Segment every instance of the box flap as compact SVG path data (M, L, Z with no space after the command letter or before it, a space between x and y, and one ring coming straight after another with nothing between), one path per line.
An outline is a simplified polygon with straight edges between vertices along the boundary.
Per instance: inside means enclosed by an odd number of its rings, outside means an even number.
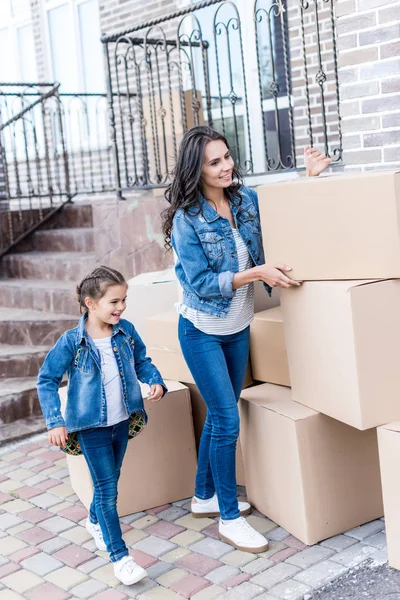
M255 313L254 318L255 321L283 322L283 317L282 310L280 306L268 309Z
M400 421L395 421L397 422L394 422L380 426L378 429L382 429L391 431L396 432L400 432Z
M279 186L301 185L304 186L311 185L315 186L324 185L325 180L333 180L338 179L352 182L361 179L365 180L366 177L373 179L377 179L382 177L389 178L393 178L400 175L400 171L389 169L387 170L351 173L335 173L325 174L319 177L312 177L308 178L304 177L293 180L275 181L259 186L258 190L262 187L269 188L272 184L274 187Z
M267 383L244 389L241 394L242 399L257 405L295 421L312 417L318 414L315 410L293 401L291 388Z

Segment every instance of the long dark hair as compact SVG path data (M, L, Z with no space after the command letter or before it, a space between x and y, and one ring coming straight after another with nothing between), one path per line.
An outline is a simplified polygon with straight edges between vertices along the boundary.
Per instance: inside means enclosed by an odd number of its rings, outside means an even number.
M165 197L170 205L162 214L162 230L167 250L171 248L171 234L173 219L176 212L179 208L197 215L201 209L200 195L203 191L201 177L203 165L205 147L209 142L219 140L223 141L229 150L228 140L223 135L206 126L197 126L186 132L181 141L177 162L173 174L173 179L165 193ZM230 201L240 204L241 200L239 190L242 185L242 177L238 168L234 167L232 184L223 190Z

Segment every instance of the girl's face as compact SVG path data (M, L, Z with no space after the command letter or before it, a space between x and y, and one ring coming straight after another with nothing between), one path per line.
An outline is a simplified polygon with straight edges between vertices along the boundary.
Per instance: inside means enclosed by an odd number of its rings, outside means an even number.
M232 178L234 163L230 152L225 143L221 140L210 141L205 147L204 159L201 178L204 186L206 187L219 188L228 188L232 183Z
M114 285L109 287L101 298L97 300L87 297L85 302L89 310L89 314L94 316L101 321L108 324L113 325L117 324L126 308L127 284L122 284L120 285Z

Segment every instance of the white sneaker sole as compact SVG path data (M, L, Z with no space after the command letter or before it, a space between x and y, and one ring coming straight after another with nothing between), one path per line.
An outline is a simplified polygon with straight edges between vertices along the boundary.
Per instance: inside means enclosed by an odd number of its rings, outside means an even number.
M133 585L139 582L147 577L147 572L143 572L145 573L139 574L135 577L128 580L125 580L121 578L114 574L117 579L124 585L129 586L129 585Z
M195 512L191 509L191 513L194 518L212 518L219 517L220 515L220 511L214 512ZM240 516L244 516L248 515L252 512L252 508L251 506L247 509L243 509L245 510L240 511Z
M232 540L225 536L220 533L219 534L219 538L223 541L231 545L238 550L251 553L260 553L264 552L268 550L269 544L267 540L264 545L257 547L248 547L237 544Z

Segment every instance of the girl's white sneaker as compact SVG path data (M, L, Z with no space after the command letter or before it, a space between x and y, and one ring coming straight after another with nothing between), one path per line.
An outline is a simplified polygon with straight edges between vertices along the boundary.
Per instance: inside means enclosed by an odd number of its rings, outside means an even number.
M136 564L135 560L130 556L125 556L121 559L113 563L114 569L114 573L115 577L125 585L131 585L136 583L142 580L147 576L147 572L143 568Z
M252 527L242 516L237 519L225 521L220 520L219 527L219 537L224 541L230 544L239 550L247 552L258 553L265 552L268 548L268 542L266 538Z
M217 494L214 494L214 496L208 500L200 500L195 497L193 497L191 505L191 510L193 518L203 518L207 517L211 518L220 516L220 511ZM238 502L240 514L242 516L247 515L251 513L252 509L251 505L247 502Z
M97 549L103 551L107 551L106 545L104 541L103 535L99 524L95 524L90 522L89 517L86 522L86 528L87 530L92 536L95 541Z

